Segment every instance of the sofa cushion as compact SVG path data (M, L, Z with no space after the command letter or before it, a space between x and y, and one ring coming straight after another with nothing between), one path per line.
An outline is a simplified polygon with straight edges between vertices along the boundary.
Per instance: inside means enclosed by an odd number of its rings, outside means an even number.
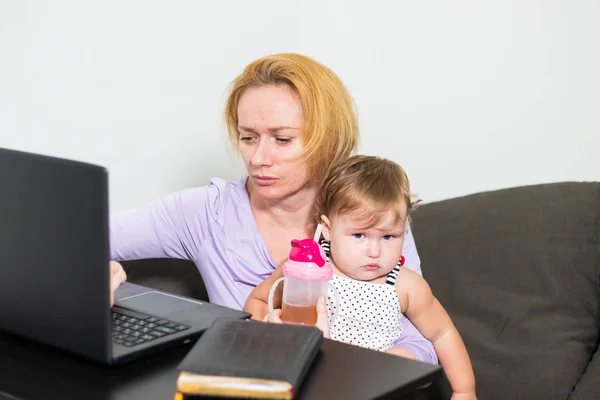
M598 344L599 333L600 221L600 183L579 183L570 182L529 186L481 193L419 206L413 214L413 230L421 259L423 273L435 295L450 314L465 342L475 370L478 397L484 399L566 399L579 380Z
M127 276L129 282L168 292L201 300L208 301L208 295L202 278L195 264L191 261L175 259L142 259L144 260L123 261L122 264Z

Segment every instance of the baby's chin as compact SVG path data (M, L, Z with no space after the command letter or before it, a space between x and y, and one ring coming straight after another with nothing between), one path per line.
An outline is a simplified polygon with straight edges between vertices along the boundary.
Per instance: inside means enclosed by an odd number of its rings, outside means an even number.
M360 268L350 271L342 272L349 278L361 281L370 282L381 280L385 280L389 272L381 268L375 269L377 270L371 269L367 269L362 267L358 267Z

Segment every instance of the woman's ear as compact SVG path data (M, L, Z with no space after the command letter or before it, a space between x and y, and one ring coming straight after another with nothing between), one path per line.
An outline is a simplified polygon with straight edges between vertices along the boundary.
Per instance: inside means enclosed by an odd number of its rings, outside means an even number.
M322 231L323 236L325 240L330 241L330 236L331 238L330 231L330 222L327 216L325 215L321 215L321 222L323 230Z

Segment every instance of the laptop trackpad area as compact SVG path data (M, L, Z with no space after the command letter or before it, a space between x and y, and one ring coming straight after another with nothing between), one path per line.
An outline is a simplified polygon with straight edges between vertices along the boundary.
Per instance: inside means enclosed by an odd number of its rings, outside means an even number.
M121 299L117 303L117 305L125 308L129 308L152 315L168 318L172 317L176 314L186 314L202 307L203 303L199 301L185 299L177 296L153 291Z

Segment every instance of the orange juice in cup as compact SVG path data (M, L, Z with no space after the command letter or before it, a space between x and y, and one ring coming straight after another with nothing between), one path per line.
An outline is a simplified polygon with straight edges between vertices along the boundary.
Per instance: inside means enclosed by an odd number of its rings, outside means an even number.
M286 322L312 326L316 325L317 315L317 299L322 296L326 298L330 287L337 299L336 291L329 282L333 275L333 271L325 260L325 254L316 241L312 239L303 240L293 240L289 258L283 265L284 278L279 278L272 286L269 296L269 311L273 312L273 298L275 290L279 283L284 282L281 319Z

